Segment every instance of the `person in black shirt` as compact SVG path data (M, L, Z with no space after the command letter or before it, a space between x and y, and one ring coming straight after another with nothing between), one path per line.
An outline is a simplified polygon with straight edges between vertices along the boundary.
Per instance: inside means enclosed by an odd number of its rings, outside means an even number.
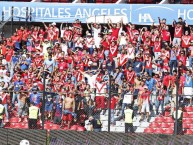
M100 120L98 119L96 119L92 116L89 117L90 127L90 131L99 132L101 132L102 124Z

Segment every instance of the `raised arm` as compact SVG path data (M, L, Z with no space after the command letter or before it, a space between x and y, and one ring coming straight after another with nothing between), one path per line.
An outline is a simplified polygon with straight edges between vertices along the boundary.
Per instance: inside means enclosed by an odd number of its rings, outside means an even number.
M44 22L42 22L46 30L47 28L48 30L48 28Z
M88 23L87 21L87 27L90 31L91 29L91 28Z

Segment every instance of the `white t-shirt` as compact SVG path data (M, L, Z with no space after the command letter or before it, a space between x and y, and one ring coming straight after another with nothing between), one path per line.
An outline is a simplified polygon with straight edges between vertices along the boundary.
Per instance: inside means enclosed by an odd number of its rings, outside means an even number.
M63 38L63 35L65 30L61 30L61 34L60 37Z
M132 93L130 92L126 93L124 96L123 103L130 104L132 103Z
M95 47L98 48L99 48L99 47L101 43L102 38L97 36L94 40L95 42Z
M88 83L90 86L90 88L96 88L94 86L96 81L97 75L92 75L92 76L88 74L84 74L84 77L86 77L88 81Z
M95 84L96 92L96 96L105 96L106 94L105 95L106 91L106 87L107 89L106 83L103 82L103 83L96 82Z
M97 29L93 27L92 28L94 34L93 38L94 36L94 40L96 40L98 36L98 33L101 33L101 28Z

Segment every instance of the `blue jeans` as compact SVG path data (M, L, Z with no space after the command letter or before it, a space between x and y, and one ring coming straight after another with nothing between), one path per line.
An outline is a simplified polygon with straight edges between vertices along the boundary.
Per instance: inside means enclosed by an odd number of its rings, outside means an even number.
M111 123L114 123L115 122L114 115L114 109L111 109Z
M88 48L89 54L92 55L94 51L93 47L89 47L91 48Z
M193 57L189 56L189 67L192 67L193 59Z
M169 67L170 65L170 73L172 76L173 67L176 71L177 65L177 60L170 60Z
M166 96L164 98L164 104L165 104L169 103L170 100L169 89L167 89Z
M153 69L149 69L145 68L145 72L147 72L152 78Z
M64 115L70 114L75 118L77 118L77 114L68 110L64 110L64 113L63 111Z
M18 107L20 102L19 99L19 93L13 93L12 102L12 107L15 107L15 101L17 98L18 105Z
M71 41L67 42L67 44L68 48L72 48L73 47L73 43L74 42Z
M105 56L105 59L108 55L109 57L109 50L105 50L104 52Z
M5 109L6 119L9 119L8 106L8 104L4 104Z
M155 106L156 104L156 113L158 116L158 113L160 105L161 105L161 111L163 114L164 110L164 100L157 100Z
M94 132L101 132L101 128L97 128L99 129L93 129Z

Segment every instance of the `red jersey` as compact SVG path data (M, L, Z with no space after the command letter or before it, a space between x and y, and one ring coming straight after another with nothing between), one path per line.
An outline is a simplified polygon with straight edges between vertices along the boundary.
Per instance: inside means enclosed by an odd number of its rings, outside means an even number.
M58 64L58 68L60 72L61 72L68 69L68 64L65 62L61 62Z
M130 84L134 84L134 80L136 76L136 73L133 71L125 70L125 73L126 79Z
M161 52L161 42L159 41L155 41L154 44L154 52Z
M183 55L180 55L177 57L178 61L182 61L183 65L186 66L186 63L187 57Z
M183 35L182 38L182 43L181 44L182 48L189 48L189 43L191 39L191 36L187 35Z
M182 36L182 26L176 27L178 26L175 26L174 35L174 37L179 38L183 37Z
M111 98L111 105L110 107L113 111L115 109L117 100L116 99L114 96Z
M67 41L71 41L72 37L72 31L67 30L69 31L64 31L63 35L63 39Z
M9 103L10 101L10 95L7 93L2 93L1 97L2 95L2 103L3 105Z
M118 46L116 45L114 46L110 45L110 54L109 55L112 60L114 58L112 57L117 57L118 51Z
M163 85L167 87L168 88L170 80L170 76L168 75L167 75L163 77Z
M126 63L128 59L127 55L123 54L120 54L118 58L118 66L120 67L126 64Z
M110 29L112 30L112 36L115 36L113 37L118 38L118 36L120 28L114 28Z
M151 93L150 91L145 91L147 92L143 92L141 95L142 100L144 101L148 100L148 103L150 101L150 97Z
M171 36L170 32L166 30L162 30L162 40L165 41L169 42L171 37Z
M152 61L151 57L150 57L146 59L145 62L145 68L148 69L152 69Z
M7 62L10 62L13 54L13 49L9 49L6 54L6 57L5 58Z

